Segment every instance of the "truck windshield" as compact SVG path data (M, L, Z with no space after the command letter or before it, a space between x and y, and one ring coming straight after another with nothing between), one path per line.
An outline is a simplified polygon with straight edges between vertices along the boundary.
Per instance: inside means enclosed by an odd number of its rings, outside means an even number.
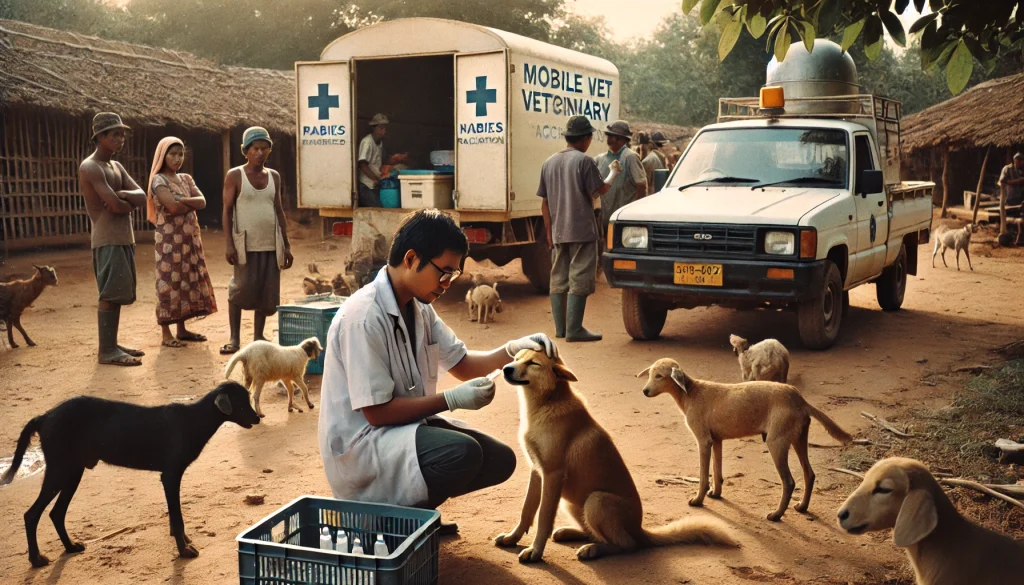
M787 128L738 128L707 131L699 135L681 160L668 188L696 184L710 188L736 186L734 181L714 181L720 177L741 177L753 179L760 185L775 185L800 184L823 188L846 189L848 176L848 150L846 134L843 130Z

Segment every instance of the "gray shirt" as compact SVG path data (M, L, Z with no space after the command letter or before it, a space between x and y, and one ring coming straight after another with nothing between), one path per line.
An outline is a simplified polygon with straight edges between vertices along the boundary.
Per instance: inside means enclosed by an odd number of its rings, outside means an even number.
M551 217L553 244L588 242L598 241L598 228L594 211L593 194L603 186L603 180L593 159L574 148L569 148L549 157L542 167L540 181L537 193L538 197L547 198Z
M1006 181L1024 178L1024 172L1020 171L1012 163L1003 167L999 179L998 183L1006 189L1006 205L1020 205L1024 199L1024 184L1015 184L1017 185L1006 184Z
M603 221L606 227L609 219L614 212L625 205L634 201L636 197L636 185L641 184L646 184L646 173L638 154L630 148L624 146L617 154L607 151L597 156L596 160L599 172L603 177L608 175L612 161L619 160L622 170L612 183L610 189L601 196L602 213Z

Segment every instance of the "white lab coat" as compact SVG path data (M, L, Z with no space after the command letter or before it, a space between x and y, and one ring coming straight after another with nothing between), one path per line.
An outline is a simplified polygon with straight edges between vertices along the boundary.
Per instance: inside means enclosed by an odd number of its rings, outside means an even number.
M410 346L408 333L385 267L372 282L355 293L342 305L329 328L322 381L319 426L319 444L327 478L335 498L410 506L424 504L428 498L427 487L417 460L415 438L420 421L402 426L372 427L359 409L388 402L394 397L415 397L435 394L438 377L460 362L467 353L465 345L437 315L432 307L415 300L415 348Z

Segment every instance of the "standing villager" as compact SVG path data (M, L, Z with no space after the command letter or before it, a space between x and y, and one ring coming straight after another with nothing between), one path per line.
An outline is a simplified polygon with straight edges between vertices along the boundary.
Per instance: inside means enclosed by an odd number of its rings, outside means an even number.
M254 340L264 340L266 318L276 313L280 298L280 270L290 268L293 262L282 201L280 176L278 171L264 167L272 151L272 139L263 127L250 127L244 132L241 150L247 161L245 165L230 169L225 178L223 194L224 207L222 220L226 237L226 260L235 268L228 292L230 335L229 342L221 347L220 354L231 354L237 352L240 346L241 311L246 310L254 311Z
M652 194L654 190L653 172L657 170L662 170L668 168L666 155L661 150L667 141L663 133L659 131L655 131L650 137L651 147L644 157L642 157L642 163L647 179L647 194Z
M620 208L646 195L647 191L647 179L641 160L637 153L628 147L632 133L627 122L618 120L606 126L605 132L608 151L597 156L596 161L601 175L608 175L612 162L618 162L622 170L607 192L601 195L602 234L606 234L611 215Z
M369 123L371 130L359 143L357 159L359 174L358 198L360 207L382 207L379 193L384 157L384 140L388 132L389 121L385 114L379 113L374 115ZM396 164L407 159L407 154L395 154L389 158L389 164Z
M112 158L122 150L130 129L116 113L103 112L95 115L92 124L92 140L97 148L79 167L79 178L91 224L91 245L93 256L93 266L99 293L97 320L99 341L98 360L101 364L125 366L139 366L144 352L117 344L121 307L132 304L136 298L136 270L134 254L135 244L131 213L146 204L146 194L129 175L123 166Z
M548 247L553 250L549 293L557 339L564 337L569 341L596 341L602 339L601 333L589 331L582 326L587 297L595 291L599 236L593 201L608 192L622 168L617 160L610 163L607 177L603 179L594 160L585 154L592 142L595 129L585 116L571 117L563 134L568 148L549 157L542 167L537 195L543 199L542 210Z
M196 211L206 208L206 200L190 175L179 172L185 161L185 147L182 140L174 136L163 138L157 145L148 184L147 218L154 226L156 296L157 300L156 313L157 321L162 330L162 345L169 347L183 347L187 341L206 341L206 336L188 330L185 324L188 319L200 318L216 312L217 308L213 287L207 267ZM176 335L171 332L170 325L176 325Z

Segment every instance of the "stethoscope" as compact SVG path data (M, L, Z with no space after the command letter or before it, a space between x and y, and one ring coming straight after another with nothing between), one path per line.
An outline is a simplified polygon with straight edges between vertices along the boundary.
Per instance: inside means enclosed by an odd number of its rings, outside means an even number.
M390 314L393 322L393 335L399 355L399 360L405 380L409 382L407 389L408 393L413 393L416 387L411 359L407 352L411 350L411 345L408 337L399 322L399 317ZM401 341L398 340L401 335Z

